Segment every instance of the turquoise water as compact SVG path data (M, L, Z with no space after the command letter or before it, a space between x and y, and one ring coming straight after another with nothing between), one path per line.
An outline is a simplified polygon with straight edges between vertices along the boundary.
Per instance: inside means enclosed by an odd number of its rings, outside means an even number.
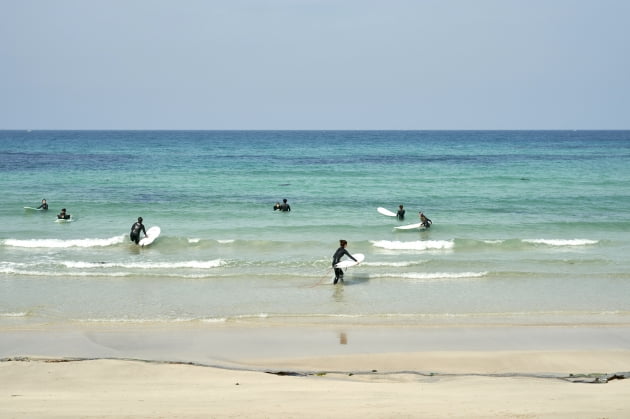
M0 223L0 325L142 322L205 322L262 321L388 323L622 323L630 321L630 131L435 131L173 131L0 131ZM367 255L365 263L347 270L345 286L331 286L330 259L342 238L349 241L348 251ZM160 225L163 234L147 249L129 243L128 230L139 215L147 226ZM423 211L435 222L430 230L399 231L393 227L418 222L418 211ZM400 203L408 210L403 223L375 212L379 206L395 211ZM74 216L72 223L54 223L54 217L63 206ZM286 197L293 210L289 213L273 212L272 205ZM24 210L23 206L37 206L43 197L49 201L49 212Z

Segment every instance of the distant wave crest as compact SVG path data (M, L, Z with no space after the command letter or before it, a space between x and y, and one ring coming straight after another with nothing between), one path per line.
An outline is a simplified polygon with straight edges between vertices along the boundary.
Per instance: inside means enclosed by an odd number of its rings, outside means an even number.
M61 248L80 247L84 248L95 247L105 247L119 244L124 242L126 236L122 235L104 239L73 239L69 240L53 239L31 239L27 240L9 239L4 240L4 246L27 248Z
M380 240L378 241L371 241L373 246L390 250L437 250L452 249L454 246L454 242L441 240L431 241L413 241L409 242L397 241Z
M593 245L598 243L598 240L582 239L526 239L522 241L524 242L534 244L542 244L552 246L578 246Z
M479 278L488 275L488 272L429 272L425 273L413 272L409 273L387 274L375 275L375 277L386 278L397 278L422 281L445 280Z
M60 263L67 268L83 269L102 268L116 268L139 269L180 269L184 268L197 269L209 269L223 266L227 263L221 259L214 259L216 260L202 261L197 260L174 262L150 262L128 263L91 262L75 261L66 261Z

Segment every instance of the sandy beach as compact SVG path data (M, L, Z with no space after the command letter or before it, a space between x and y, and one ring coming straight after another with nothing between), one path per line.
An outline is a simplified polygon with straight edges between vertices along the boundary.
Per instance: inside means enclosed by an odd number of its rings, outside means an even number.
M173 417L190 418L213 417L357 417L566 418L621 418L630 416L630 328L625 326L433 327L331 326L269 327L248 325L209 327L92 327L88 329L42 327L4 329L0 343L0 381L0 417L14 418L101 417Z

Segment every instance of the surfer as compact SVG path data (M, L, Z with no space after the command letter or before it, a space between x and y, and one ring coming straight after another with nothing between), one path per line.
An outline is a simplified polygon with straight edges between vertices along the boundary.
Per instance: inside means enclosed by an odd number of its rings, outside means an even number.
M279 209L284 212L291 211L291 208L289 204L287 203L287 199L283 199L283 203L281 204Z
M431 226L432 222L432 221L423 214L423 212L419 212L419 215L422 226L426 227L424 228L428 228Z
M66 213L66 208L62 208L61 212L57 215L57 218L63 220L67 220L71 218L71 215Z
M46 199L42 199L41 204L37 209L48 210L48 205Z
M138 244L140 239L140 232L143 232L146 238L147 234L145 228L142 222L143 222L143 218L142 217L138 217L137 222L132 225L130 235L130 240Z
M281 204L278 202L276 202L273 208L275 210L273 211L280 210L281 210Z
M340 281L343 282L343 278L344 274L342 268L335 268L335 265L339 263L341 258L346 255L356 262L358 262L346 249L347 244L347 240L340 240L340 247L336 251L333 256L332 265L334 269L335 275L334 284L336 284Z
M403 204L399 205L399 209L396 214L397 219L400 220L404 220L405 211L403 208Z

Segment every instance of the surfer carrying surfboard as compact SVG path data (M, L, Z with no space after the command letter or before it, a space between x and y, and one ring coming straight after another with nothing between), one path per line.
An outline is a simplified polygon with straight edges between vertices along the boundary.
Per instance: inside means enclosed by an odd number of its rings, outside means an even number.
M341 258L346 255L354 261L359 262L346 250L347 244L347 240L340 240L340 247L336 251L333 256L332 265L334 269L335 275L334 284L336 284L340 281L343 282L343 275L344 277L343 269L335 267L339 262Z
M137 222L132 225L130 235L130 240L134 242L136 243L134 244L139 244L140 238L140 232L143 232L146 238L147 234L145 228L142 222L143 222L143 218L142 217L138 217Z

